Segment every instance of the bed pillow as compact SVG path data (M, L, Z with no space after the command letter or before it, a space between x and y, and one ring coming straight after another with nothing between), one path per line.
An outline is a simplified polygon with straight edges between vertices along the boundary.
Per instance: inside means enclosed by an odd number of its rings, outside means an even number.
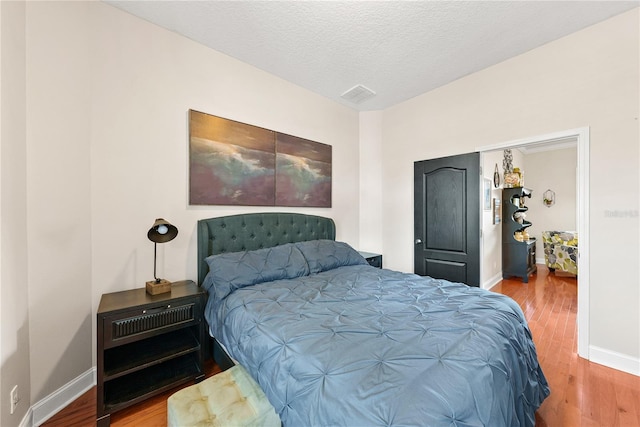
M284 279L291 279L309 274L309 267L300 250L292 243L278 246L250 251L227 253L211 256L206 258L209 268L209 273L203 285L207 290L213 286L215 290L215 296L220 299L224 298L235 290L244 287L260 283Z
M316 240L312 241L300 242L294 244L299 248L307 262L311 274L313 274L337 268L342 266L359 265L368 264L364 257L346 243L329 240Z

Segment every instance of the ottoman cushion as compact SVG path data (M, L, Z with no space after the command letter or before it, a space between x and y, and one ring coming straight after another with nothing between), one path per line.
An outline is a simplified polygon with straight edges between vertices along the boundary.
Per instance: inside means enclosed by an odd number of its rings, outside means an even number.
M231 368L199 383L180 390L169 397L167 403L168 427L206 426L231 426L235 427L256 426L266 426L281 427L281 421L260 387L239 364Z

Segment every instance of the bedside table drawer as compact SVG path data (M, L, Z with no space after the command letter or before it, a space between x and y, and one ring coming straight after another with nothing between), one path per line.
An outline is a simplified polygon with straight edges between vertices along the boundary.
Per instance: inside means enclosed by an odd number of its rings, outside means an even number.
M104 345L106 349L116 342L120 342L125 339L134 336L138 339L142 339L147 335L151 336L172 327L198 322L195 316L196 310L194 303L175 306L164 304L156 307L134 310L113 316L108 316L103 319L104 325Z
M362 255L371 266L378 268L382 268L382 255L380 254L373 253L361 251L359 251L360 255Z

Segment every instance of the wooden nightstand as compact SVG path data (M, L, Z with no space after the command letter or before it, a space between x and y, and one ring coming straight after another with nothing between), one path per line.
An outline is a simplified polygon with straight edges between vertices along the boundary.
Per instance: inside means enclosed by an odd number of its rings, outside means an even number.
M367 261L370 265L378 268L382 268L382 256L381 254L371 253L362 251L358 251Z
M102 295L97 315L97 427L110 425L110 414L184 383L203 380L204 376L204 353L206 344L203 314L207 293L190 280L172 283L171 292L155 295L148 295L144 288L106 294Z

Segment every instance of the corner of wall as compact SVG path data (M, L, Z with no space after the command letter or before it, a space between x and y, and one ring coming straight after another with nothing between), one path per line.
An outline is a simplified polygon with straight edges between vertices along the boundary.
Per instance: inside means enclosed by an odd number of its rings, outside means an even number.
M26 37L25 33L26 5L24 1L0 2L0 181L0 350L0 395L2 402L0 413L0 425L5 426L23 424L29 411L31 386L28 291L25 281L27 275L26 181ZM5 400L14 386L18 386L20 400L12 415Z
M360 170L359 179L360 183L359 202L360 209L359 218L359 232L360 250L382 253L383 248L382 241L383 213L382 204L382 115L381 111L359 112L359 164Z

